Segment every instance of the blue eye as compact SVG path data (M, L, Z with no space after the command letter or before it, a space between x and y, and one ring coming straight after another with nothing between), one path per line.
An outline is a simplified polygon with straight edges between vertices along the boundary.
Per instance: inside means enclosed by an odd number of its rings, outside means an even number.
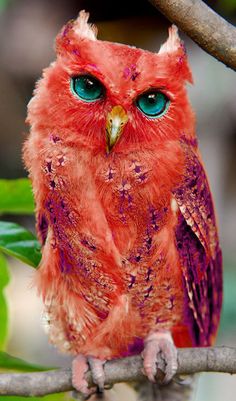
M100 81L96 78L90 75L79 75L81 76L73 77L71 79L71 88L72 92L82 100L86 101L87 102L91 102L95 101L99 99L103 96L104 90L104 88Z
M168 109L170 101L169 100L166 95L161 92L157 90L153 90L147 92L140 95L136 101L136 104L139 109L147 116L151 117L152 118L158 118L165 114L165 113Z

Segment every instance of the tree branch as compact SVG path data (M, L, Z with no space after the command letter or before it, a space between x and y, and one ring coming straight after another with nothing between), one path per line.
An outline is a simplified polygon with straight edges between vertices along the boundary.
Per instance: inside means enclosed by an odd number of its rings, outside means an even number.
M20 374L0 374L0 395L37 396L43 396L52 393L64 392L72 390L71 368L51 371ZM178 365L177 374L190 374L198 372L222 372L231 374L236 373L236 349L229 347L211 347L207 348L194 348L178 349ZM142 371L142 357L140 355L114 360L107 362L104 367L105 375L105 383L109 385L120 382L139 381L146 379ZM91 373L87 372L87 379L90 386L92 386L92 380ZM160 358L160 366L164 370L164 362Z
M164 14L168 19L179 27L201 47L208 53L234 70L236 70L236 28L216 13L201 0L149 0L152 4Z

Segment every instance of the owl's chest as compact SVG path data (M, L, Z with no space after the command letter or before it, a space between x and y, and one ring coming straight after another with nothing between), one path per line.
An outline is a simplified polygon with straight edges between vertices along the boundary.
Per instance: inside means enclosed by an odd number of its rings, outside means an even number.
M126 158L119 159L114 157L106 160L98 166L95 171L95 186L97 190L99 198L106 213L109 219L115 218L116 222L120 222L124 227L132 220L147 218L147 214L154 208L160 209L161 205L168 203L170 195L170 191L165 188L165 184L163 178L158 173L155 161L143 157L139 154L131 154Z
M99 200L104 211L115 242L122 254L126 254L125 249L130 250L138 242L146 243L146 247L151 240L149 236L158 231L168 218L171 195L170 189L166 187L162 177L158 174L157 167L152 159L143 158L141 154L131 154L125 159L113 158L106 160L97 167L95 175L95 185Z

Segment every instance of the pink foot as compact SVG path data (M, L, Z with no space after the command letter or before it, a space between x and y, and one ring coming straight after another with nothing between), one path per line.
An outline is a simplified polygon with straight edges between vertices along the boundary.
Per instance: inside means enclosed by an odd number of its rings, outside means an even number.
M72 384L75 389L80 393L83 395L84 399L89 398L90 395L94 393L94 389L90 388L89 390L87 380L85 379L85 375L88 370L89 370L89 366L87 362L87 358L83 355L79 353L74 359L72 363Z
M142 353L143 361L144 372L150 381L155 382L155 377L157 373L158 365L157 355L160 353L166 364L165 369L165 376L163 382L165 384L171 380L175 374L177 370L177 351L175 346L170 331L158 331L149 334L146 338L144 342L144 349Z
M98 387L99 392L102 392L104 389L104 384L105 378L104 373L103 366L105 362L104 360L100 360L96 358L90 357L86 357L80 353L72 362L72 384L75 389L80 393L81 393L84 399L87 399L98 390L94 387L88 389L88 383L85 377L85 375L90 368L92 376L93 381Z

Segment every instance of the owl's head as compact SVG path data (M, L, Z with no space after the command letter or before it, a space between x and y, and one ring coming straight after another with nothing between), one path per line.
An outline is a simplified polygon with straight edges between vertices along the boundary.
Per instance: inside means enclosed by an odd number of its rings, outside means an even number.
M169 36L167 40L161 47L158 54L121 44L97 40L96 35L96 28L88 23L88 14L82 11L77 19L68 23L57 36L56 43L57 60L44 71L43 77L38 83L35 91L35 95L29 105L28 122L36 129L42 131L42 135L49 135L52 131L60 134L68 144L83 146L95 151L103 151L107 153L118 152L125 152L142 147L151 148L161 142L177 140L183 136L192 140L194 133L194 117L186 95L185 85L186 81L192 82L191 72L188 65L185 48L179 37L175 26L169 27Z

